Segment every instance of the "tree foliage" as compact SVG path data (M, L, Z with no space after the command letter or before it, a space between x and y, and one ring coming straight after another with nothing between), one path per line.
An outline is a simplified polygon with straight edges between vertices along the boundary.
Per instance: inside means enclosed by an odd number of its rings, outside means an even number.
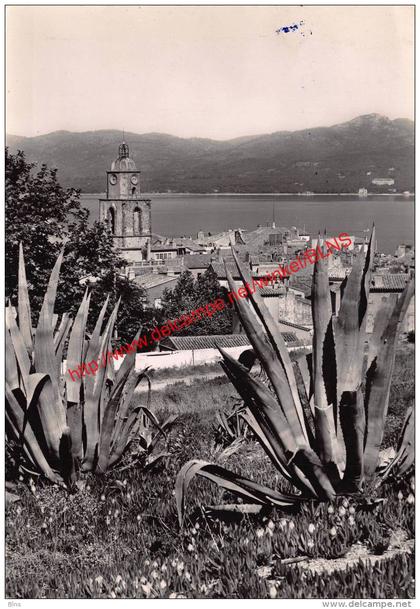
M220 285L214 270L210 267L195 281L191 271L186 271L181 274L174 290L164 290L162 301L162 311L164 319L174 319L206 305L220 298L226 300L225 296L226 292ZM227 304L225 309L211 317L203 317L190 326L173 333L178 336L193 335L204 335L227 334L231 332L232 322L232 313Z

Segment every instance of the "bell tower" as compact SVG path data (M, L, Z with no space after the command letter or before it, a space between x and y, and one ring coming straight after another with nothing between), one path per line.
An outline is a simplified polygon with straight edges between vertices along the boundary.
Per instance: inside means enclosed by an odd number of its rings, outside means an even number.
M100 211L100 221L106 222L113 236L114 244L121 252L129 263L137 262L150 259L151 237L151 199L140 199L140 172L136 167L135 162L130 158L128 145L123 140L118 149L118 158L111 165L111 170L107 172L107 184L106 199L99 199Z

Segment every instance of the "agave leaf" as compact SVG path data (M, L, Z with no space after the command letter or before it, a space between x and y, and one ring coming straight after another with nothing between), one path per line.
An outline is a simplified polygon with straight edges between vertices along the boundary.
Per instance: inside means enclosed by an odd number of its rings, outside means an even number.
M398 298L396 294L391 294L384 298L378 309L375 317L373 330L369 340L369 349L366 370L369 370L373 362L377 357L382 346L382 336L389 322Z
M18 312L19 326L28 354L32 355L33 345L32 330L31 311L26 276L22 243L19 243L19 258L18 281Z
M337 404L341 403L341 396L344 391L357 391L362 379L363 356L367 315L367 309L370 285L371 267L374 253L373 249L375 236L375 230L373 226L367 253L359 252L347 281L338 316L333 319L333 325L336 351L337 371Z
M309 481L315 491L316 496L325 500L332 500L335 496L335 490L331 482L327 469L323 466L315 452L312 449L305 447L299 449L293 457L292 461L303 473Z
M297 450L297 443L295 438L281 409L274 396L265 385L250 375L249 372L223 349L219 347L219 350L222 355L225 365L238 380L237 384L241 386L244 393L248 398L248 405L252 408L250 399L258 399L259 410L253 412L260 425L265 423L277 440L277 445L281 447L281 454L286 456L288 462Z
M14 315L13 316L11 305L6 308L6 326L9 331L20 375L29 375L31 364L22 334L16 323Z
M93 360L101 359L102 354L98 353L98 349L100 345L101 331L105 314L108 306L109 300L109 294L107 297L102 307L97 320L91 337L89 343L88 350L86 356L86 361L89 362ZM106 359L106 353L105 356Z
M312 352L304 356L297 359L296 364L298 367L301 375L305 390L307 400L310 406L313 414L313 376L312 369L313 371L312 360Z
M367 428L365 442L365 472L367 477L373 476L377 466L380 447L382 441L389 400L389 395L392 378L392 370L394 365L399 327L403 320L414 292L414 283L412 279L406 286L403 292L397 301L387 325L382 334L377 356L371 363L366 375L365 405L367 416Z
M275 466L289 482L293 483L293 479L287 468L287 463L285 458L281 459L279 457L273 450L271 444L268 440L267 436L264 432L250 409L248 408L240 414L240 415L250 427L258 439L262 447Z
M63 363L63 352L64 348L67 338L69 332L72 326L72 319L67 313L63 313L61 324L59 329L54 337L55 352L57 364L57 373L60 378L60 381L65 385L65 379L61 379L61 375Z
M299 501L299 497L286 495L276 491L233 473L219 465L200 460L192 460L183 465L176 479L175 491L179 521L181 528L183 524L185 512L185 495L188 487L193 477L197 475L207 478L229 491L234 493L245 499L251 500L251 502L263 505L266 504L272 504L283 507L295 505Z
M10 332L6 326L5 331L5 358L6 376L6 380L12 390L19 388L19 377L17 363L11 337Z
M263 432L266 442L270 445L271 449L281 463L285 463L289 468L290 473L293 477L294 484L305 493L316 494L312 485L299 468L294 465L293 458L299 448L288 424L273 395L263 383L252 377L246 369L220 347L219 349L224 359L223 366L225 370L257 421Z
M336 373L334 339L332 333L332 311L328 272L328 263L326 259L317 259L314 266L312 289L312 315L314 328L313 337L313 367L314 389L314 414L316 438L319 456L323 463L337 465L339 461L338 448L334 417L336 409ZM320 246L323 252L325 254L325 246Z
M127 370L131 369L135 365L136 351L136 347L132 347L124 358L124 359L119 369L116 374L116 382L118 383L120 379L124 376ZM131 342L137 343L142 328L140 327L133 341Z
M237 309L247 335L260 361L266 372L275 391L285 418L292 431L297 443L303 446L308 443L306 431L303 427L299 418L289 383L284 370L278 357L273 347L266 334L260 330L261 325L256 315L252 310L250 304L244 299L239 299L236 303ZM226 267L226 272L229 285L232 291L235 289L235 284L229 271Z
M71 435L70 430L67 426L62 434L59 447L60 457L60 473L66 485L70 488L72 487L76 480L76 474L75 463L72 452Z
M111 447L111 458L113 453L119 457L124 452L127 443L130 430L126 429L129 418L130 411L132 411L134 407L132 403L135 390L144 376L143 374L136 372L133 367L130 371L123 389L112 432ZM143 412L147 411L147 414L151 420L156 419L158 427L160 425L155 416L147 409L142 408Z
M83 463L83 471L89 471L97 467L96 460L99 454L99 443L103 441L100 437L102 432L101 427L104 423L106 409L110 406L111 398L106 405L106 372L110 364L107 360L106 355L108 351L120 301L117 302L108 320L105 330L101 337L99 348L99 354L105 354L105 366L100 358L98 364L99 368L95 376L85 378L85 393L84 416L86 435L86 450ZM112 432L113 422L112 418L112 427L105 432ZM106 463L109 458L109 453L106 457ZM113 391L117 388L119 389L118 383ZM104 454L102 459L105 459ZM123 385L121 389L122 393Z
M85 332L87 319L89 311L90 296L86 290L76 315L70 335L67 351L67 362L66 389L67 403L79 403L80 399L80 393L82 385L82 372L80 367L83 363L83 359L85 343ZM75 374L71 376L69 370L75 371Z
M110 458L111 450L111 442L114 429L116 415L121 397L130 372L128 369L125 374L116 385L112 395L109 400L105 408L100 435L98 457L95 472L104 474L107 470Z
M55 351L57 352L61 345L65 340L67 335L68 329L68 324L71 319L69 313L63 313L58 330L54 333L54 341Z
M40 320L46 311L48 321L51 329L52 329L53 325L53 321L54 309L61 265L62 263L64 250L62 249L52 270L47 288L45 295L40 315Z
M25 448L34 466L38 468L47 478L56 483L61 484L62 482L58 475L52 470L45 456L42 451L30 424L27 424L24 433L24 438ZM10 425L14 428L14 432L17 440L19 437L24 425L24 412L16 399L7 382L5 383L6 401L6 414Z
M345 491L355 492L361 489L364 478L364 452L363 448L365 429L365 412L363 402L363 396L360 387L355 391L343 392L340 407L340 412L341 422L346 450L346 467L343 480L342 487Z
M257 288L254 292L248 288L249 300L266 333L267 337L270 342L285 373L294 404L296 413L304 436L308 439L306 431L305 419L298 392L296 380L291 359L286 344L278 326L265 304L261 295ZM242 267L232 246L232 251L235 262L242 280L245 286L252 283L252 278L248 271ZM231 291L235 291L235 282L229 281ZM239 299L239 302L243 299Z
M414 410L411 406L407 412L400 436L396 454L388 466L384 471L378 485L385 481L385 480L392 471L396 472L396 475L401 476L405 474L414 466L415 454L415 423Z
M49 376L49 380L45 383L39 397L37 405L39 414L47 444L54 458L59 460L59 442L64 430L67 426L66 415L60 391L54 347L52 327L50 323L50 316L48 307L43 306L35 336L34 347L34 366L38 373L45 373Z

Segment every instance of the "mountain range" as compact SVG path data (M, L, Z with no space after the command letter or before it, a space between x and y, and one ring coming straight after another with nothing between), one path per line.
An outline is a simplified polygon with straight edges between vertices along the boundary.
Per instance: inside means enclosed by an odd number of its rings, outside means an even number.
M317 193L338 193L355 192L364 187L370 192L414 191L414 122L407 119L391 119L377 114L368 114L334 126L242 137L224 141L199 138L182 138L160 133L125 133L125 140L129 144L130 154L142 173L142 192L162 192L204 193L223 192L264 193L280 192L295 193L309 191ZM104 192L106 188L106 172L117 155L122 133L116 129L84 132L59 131L33 137L6 135L6 141L11 152L23 149L29 161L58 168L59 181L65 186L79 188L86 193ZM377 178L393 178L394 184L376 185L371 181Z

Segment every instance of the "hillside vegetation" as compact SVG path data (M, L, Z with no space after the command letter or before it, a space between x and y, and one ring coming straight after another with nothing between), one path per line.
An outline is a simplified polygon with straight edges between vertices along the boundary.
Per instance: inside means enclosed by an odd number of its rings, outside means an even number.
M343 124L291 132L285 131L224 141L195 138L186 139L158 133L139 134L127 133L125 138L130 147L130 153L142 172L142 192L232 192L257 193L311 191L320 193L337 192L355 192L362 187L368 188L369 192L388 192L388 186L375 186L371 181L376 177L393 177L398 192L414 190L414 123L405 119L392 120L376 113L356 118ZM121 140L121 132L114 129L77 133L60 131L31 138L9 135L6 140L12 152L23 148L29 160L59 168L59 181L65 186L80 187L84 193L105 191L105 173L117 153L117 147Z

